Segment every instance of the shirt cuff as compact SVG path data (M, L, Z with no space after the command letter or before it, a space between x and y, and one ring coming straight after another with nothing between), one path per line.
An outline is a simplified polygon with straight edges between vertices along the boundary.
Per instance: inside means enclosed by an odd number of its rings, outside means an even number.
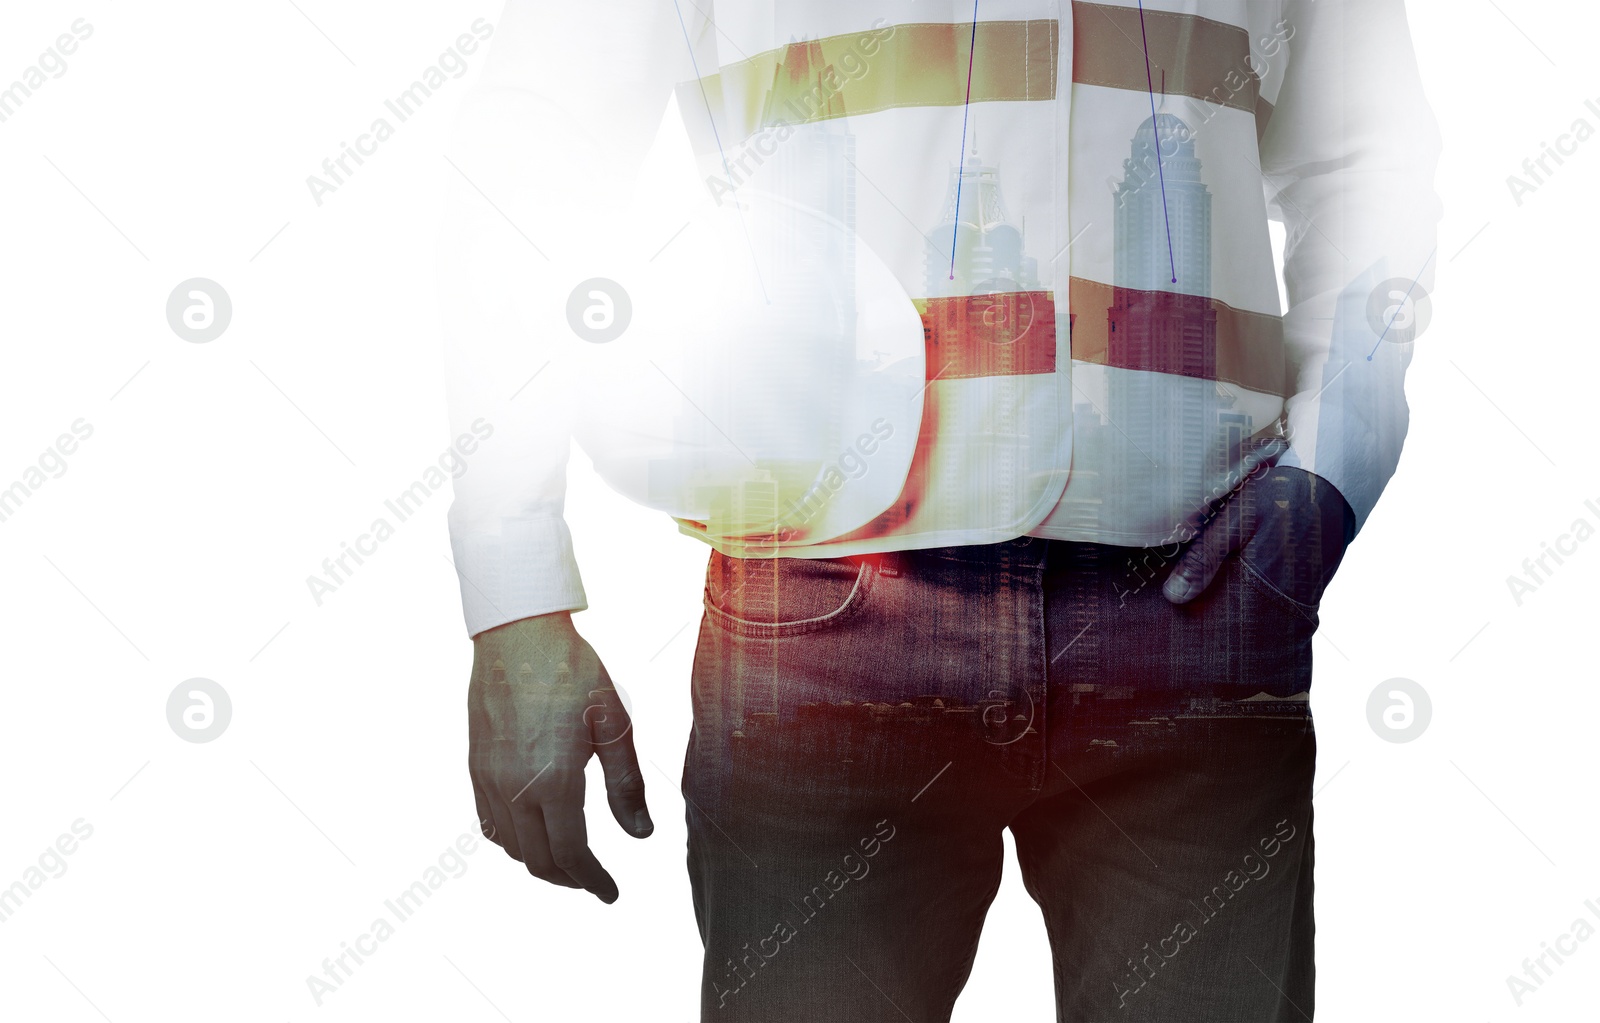
M452 532L451 541L461 592L466 626L469 636L524 618L563 611L580 611L588 607L566 523L558 517L502 518L498 534L484 531Z

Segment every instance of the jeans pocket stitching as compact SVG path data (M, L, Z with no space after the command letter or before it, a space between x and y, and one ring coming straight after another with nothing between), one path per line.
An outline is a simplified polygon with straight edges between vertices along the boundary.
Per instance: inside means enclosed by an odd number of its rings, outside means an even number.
M1307 604L1285 593L1252 565L1241 550L1238 555L1238 560L1246 576L1246 581L1269 599L1279 602L1289 610L1305 618L1315 628L1319 623L1319 605Z
M875 573L872 561L863 561L858 567L856 578L851 589L838 608L818 616L787 622L763 622L742 618L714 605L708 587L703 595L703 603L708 617L714 622L737 635L758 638L776 638L813 632L857 613L864 604L870 590Z

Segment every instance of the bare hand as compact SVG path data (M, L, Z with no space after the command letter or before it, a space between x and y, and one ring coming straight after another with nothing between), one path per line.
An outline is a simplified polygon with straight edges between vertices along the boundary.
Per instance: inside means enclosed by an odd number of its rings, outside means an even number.
M1307 605L1317 605L1355 533L1355 518L1350 506L1330 483L1298 467L1265 466L1248 477L1240 488L1211 509L1198 524L1200 531L1169 576L1162 591L1171 603L1188 603L1208 588L1227 558L1237 553L1278 590Z
M566 611L519 620L484 632L475 637L475 657L469 688L469 768L483 834L541 879L562 886L587 889L609 905L619 897L616 884L588 847L584 813L585 766L591 754L599 757L604 772L609 806L625 832L641 839L653 832L628 716L605 669L592 647L577 633Z

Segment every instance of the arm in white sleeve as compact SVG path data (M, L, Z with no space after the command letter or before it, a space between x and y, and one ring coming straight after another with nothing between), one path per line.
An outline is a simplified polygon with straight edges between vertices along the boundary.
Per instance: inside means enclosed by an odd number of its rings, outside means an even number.
M1286 425L1289 447L1279 464L1297 466L1330 481L1350 505L1360 529L1396 468L1409 421L1402 381L1414 347L1409 338L1415 306L1401 301L1409 286L1412 301L1431 290L1435 266L1436 226L1443 208L1432 184L1442 141L1421 85L1402 0L1286 0L1282 18L1291 31L1284 83L1260 146L1270 210L1286 225L1285 281L1289 307L1284 322L1290 373Z
M474 434L479 440L455 486L449 528L469 636L521 618L587 606L563 511L573 394L565 365L577 340L567 322L567 297L582 279L606 275L605 251L624 240L628 228L619 214L652 141L674 83L694 76L686 35L702 48L710 38L709 21L688 3L682 27L674 0L607 0L597 3L509 0L495 32L482 81L463 102L449 156L453 181L441 235L439 264L447 388L452 435Z

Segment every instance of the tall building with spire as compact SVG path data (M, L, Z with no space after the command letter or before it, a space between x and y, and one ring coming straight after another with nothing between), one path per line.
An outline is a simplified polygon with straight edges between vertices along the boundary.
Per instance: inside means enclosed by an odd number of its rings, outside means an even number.
M985 163L978 153L977 132L972 130L969 149L959 167L951 166L941 217L929 235L934 244L925 255L925 294L931 298L1037 289L1037 259L1024 256L1025 226L1014 224L1007 214L998 166ZM952 264L949 248L953 239L956 248Z
M1133 135L1122 180L1113 193L1113 297L1107 312L1107 361L1112 365L1105 417L1122 438L1113 470L1130 479L1150 478L1151 485L1138 490L1181 508L1187 495L1203 494L1207 480L1226 470L1252 432L1250 417L1231 410L1235 398L1217 382L1218 313L1211 297L1211 193L1205 185L1193 130L1178 116L1163 112L1143 121ZM1156 464L1148 453L1163 452L1162 464Z
M1130 155L1124 162L1124 178L1114 193L1113 303L1108 312L1108 354L1113 365L1175 371L1181 367L1185 376L1215 376L1217 317L1211 302L1211 194L1203 182L1192 130L1176 115L1161 113L1144 121L1133 136Z
M998 502L1018 492L1017 479L1025 470L1016 460L1017 445L1029 427L1019 416L1021 372L1054 372L1054 303L1040 287L1037 259L1025 255L1025 223L1013 222L1006 208L1000 167L981 158L975 126L959 165L951 165L939 218L927 236L931 243L924 254L924 298L919 303L924 325L929 379L951 381L961 377L984 377L996 413L986 421L983 434L966 436L966 447L989 441L989 453L982 460L991 484L984 491ZM961 388L953 383L947 388L929 387L924 394L924 421L937 436L947 423L962 421ZM953 515L973 496L946 491L947 512ZM1001 522L1015 517L1019 509L996 504L991 515ZM936 477L944 472L934 454L927 470Z

